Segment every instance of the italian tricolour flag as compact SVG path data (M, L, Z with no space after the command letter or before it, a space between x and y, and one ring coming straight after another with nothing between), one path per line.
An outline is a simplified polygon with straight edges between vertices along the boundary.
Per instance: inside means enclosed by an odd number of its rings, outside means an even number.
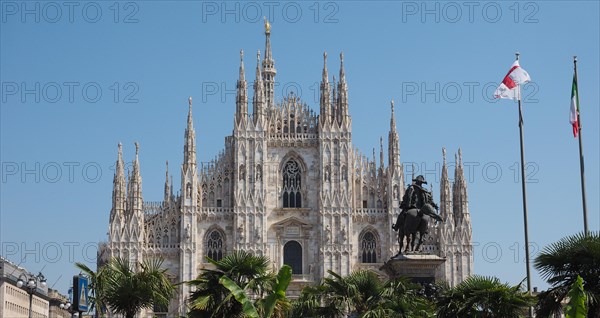
M577 79L575 74L573 78L571 97L570 116L570 122L572 126L574 138L578 136L579 128L578 116L579 110L579 99L578 94Z

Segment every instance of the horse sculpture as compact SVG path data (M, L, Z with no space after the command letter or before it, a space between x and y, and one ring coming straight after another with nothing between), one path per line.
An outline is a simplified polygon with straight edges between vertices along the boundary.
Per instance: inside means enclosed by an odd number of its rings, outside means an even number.
M400 221L398 229L398 240L400 247L399 255L408 251L412 251L415 252L420 251L424 236L428 233L428 226L429 222L432 217L438 221L442 221L441 217L438 216L434 207L429 204L425 204L420 210L415 208L410 209L404 212L404 216ZM407 245L403 252L404 243L403 243L406 236ZM415 242L417 238L417 233L419 233L418 242L415 248Z

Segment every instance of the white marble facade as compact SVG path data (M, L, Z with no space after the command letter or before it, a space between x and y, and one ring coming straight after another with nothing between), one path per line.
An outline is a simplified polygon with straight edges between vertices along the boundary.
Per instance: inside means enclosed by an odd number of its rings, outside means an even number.
M384 157L384 142L380 139L379 162L375 159L375 149L371 159L359 152L352 144L352 128L343 58L341 53L339 75L330 81L325 53L320 90L320 110L315 112L296 96L290 95L276 102L274 92L276 70L270 43L270 28L266 28L265 52L262 60L258 52L252 100L252 113L248 109L247 85L242 52L237 86L236 109L232 135L225 138L225 150L209 163L197 164L195 132L193 125L191 97L184 140L184 158L181 168L181 190L175 194L167 165L163 200L158 202L143 201L138 144L131 172L126 178L120 144L114 180L108 242L100 244L99 263L113 256L127 257L133 261L162 256L174 282L194 279L203 267L209 266L205 257L219 258L234 250L244 250L269 257L275 270L283 264L290 264L294 270L294 281L290 287L290 295L297 293L303 284L319 282L330 270L343 275L362 268L378 271L382 264L398 251L395 233L391 228L399 211L399 202L410 179L406 180L400 159L399 138L396 129L393 101L387 145L387 163ZM423 249L448 259L438 272L437 278L455 285L473 272L471 225L460 149L456 162L453 182L449 181L444 149L439 201L440 213L446 221L432 229ZM179 285L178 298L168 307L169 315L184 314L189 286Z

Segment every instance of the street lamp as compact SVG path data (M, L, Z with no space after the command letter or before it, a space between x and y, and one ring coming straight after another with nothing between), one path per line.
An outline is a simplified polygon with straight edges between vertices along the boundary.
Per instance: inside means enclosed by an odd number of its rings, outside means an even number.
M62 303L60 304L60 308L65 310L71 314L71 317L79 317L79 313L76 311L71 306L73 305L69 302L71 301L67 301L66 303Z
M73 293L73 287L70 287L68 291L69 296L69 300L67 302L63 303L60 304L60 308L65 310L70 313L72 318L76 318L79 317L79 313L73 305L72 307Z
M33 294L37 291L38 285L44 288L47 286L46 279L41 272L36 276L31 273L24 273L20 275L17 281L17 287L20 288L24 287L27 291L29 295L29 318L32 318L32 306Z

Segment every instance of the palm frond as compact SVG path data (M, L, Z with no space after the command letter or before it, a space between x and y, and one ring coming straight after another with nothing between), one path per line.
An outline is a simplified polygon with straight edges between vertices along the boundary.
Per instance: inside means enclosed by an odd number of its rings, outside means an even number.
M600 232L580 233L565 237L545 247L534 260L534 266L551 286L549 290L540 294L536 308L536 312L541 316L562 311L561 303L566 296L570 287L576 282L578 274L583 280L583 286L587 296L587 304L590 309L590 316L600 316L600 306L595 305L600 295Z

